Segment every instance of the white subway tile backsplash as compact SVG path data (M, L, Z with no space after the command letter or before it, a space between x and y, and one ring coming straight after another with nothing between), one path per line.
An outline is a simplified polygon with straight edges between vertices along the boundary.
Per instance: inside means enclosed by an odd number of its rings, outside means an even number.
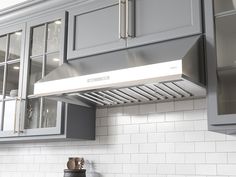
M150 123L148 124L141 124L140 127L140 133L149 133L156 132L157 131L157 127L156 123Z
M124 164L123 167L123 173L126 174L139 174L140 167L139 169L139 164Z
M131 119L130 116L118 116L117 119L117 124L119 125L123 125L130 124L131 123Z
M204 132L202 131L203 132L198 131L200 132L185 132L185 141L204 141Z
M157 143L157 152L174 152L175 150L175 144L173 143Z
M194 126L194 130L197 131L204 131L202 130L207 131L208 127L207 124L208 126L207 121L208 120L198 120L193 122Z
M148 117L148 122L152 123L151 122L153 123L154 122L164 122L165 120L165 114L163 113L158 113L156 114L149 114Z
M123 111L124 115L131 116L131 115L135 115L139 114L139 105L136 105L132 106L127 106L123 107Z
M174 164L168 164L164 163L162 164L158 164L157 167L157 174L164 174L168 175L175 174L176 170L176 165Z
M82 156L87 160L86 164L87 174L88 177L236 177L236 136L217 133L207 131L206 99L191 100L139 105L97 109L96 132L96 141L78 141L34 143L1 144L0 149L0 177L61 177L65 168L68 157L78 156Z
M110 108L109 108L107 112L108 116L119 116L123 115L123 107L112 107Z
M148 163L165 163L166 162L166 158L165 153L156 153L154 154L148 154Z
M163 103L157 103L156 106L156 112L161 113L165 112L169 112L174 111L174 102L165 102Z
M165 140L165 134L163 133L149 133L148 136L148 141L149 143L153 143L164 142Z
M116 154L115 157L115 163L126 164L131 162L131 159L130 154Z
M206 153L206 163L216 163L218 164L227 163L228 158L227 153ZM232 163L231 161L230 163Z
M182 153L167 153L166 156L166 162L169 163L173 163L177 164L180 163L184 163L184 154Z
M207 107L207 101L204 97L203 99L194 99L193 105L194 103L194 107L195 111L197 109L206 109Z
M102 163L114 163L115 162L115 158L114 155L112 155L108 154L110 155L103 154L105 155L101 155L99 156L101 164Z
M132 134L131 137L131 143L141 143L139 144L143 143L147 143L148 139L148 138L147 134Z
M219 152L236 152L236 141L226 141L222 142L216 142L216 151Z
M196 171L195 165L189 164L177 164L176 167L176 174L183 175L193 175L197 172Z
M183 120L183 112L169 112L167 113L166 113L165 117L165 121L179 121Z
M139 133L139 125L135 124L133 125L124 125L124 134L128 134Z
M139 147L139 152L142 153L152 153L156 152L156 144L140 144Z
M104 135L108 135L108 128L106 127L96 127L96 135L100 136Z
M139 164L148 163L148 155L146 154L131 154L131 163L135 163Z
M216 175L217 173L217 169L215 164L197 164L196 167L196 174L199 175Z
M116 135L123 134L123 129L125 128L121 125L117 125L119 126L109 126L108 129L108 135Z
M112 125L116 125L117 119L116 117L104 117L106 118L101 118L100 121L100 126L107 126L110 125L108 126Z
M147 123L147 115L140 115L136 116L132 116L131 118L132 122L132 124L140 124Z
M96 116L99 117L106 117L108 113L108 112L107 108L100 108L96 110Z
M182 121L178 122L175 122L175 130L178 131L193 131L194 129L194 122L190 121Z
M185 163L189 164L194 163L194 164L199 163L204 163L206 162L206 158L205 153L186 153L185 156Z
M155 113L156 111L156 105L154 104L142 104L144 105L140 105L139 109L140 107L140 114L144 114Z
M201 120L206 118L204 118L205 110L192 110L190 111L184 111L184 120L191 120L189 121L197 120Z
M205 131L205 141L208 141L206 142L211 141L225 141L226 139L226 135L225 134L208 131Z
M198 152L215 152L216 150L215 142L196 142L195 145L195 151Z
M236 165L228 164L220 164L218 165L217 166L217 173L220 175L230 175L235 176L236 174Z
M139 149L139 145L137 144L126 144L124 145L123 146L123 153L138 153Z
M160 122L162 123L157 123L157 131L160 132L167 132L174 131L174 122Z
M157 166L154 164L147 164L143 163L145 164L140 164L140 174L156 174L157 170Z
M165 134L166 142L184 142L185 140L185 136L184 132L170 132L172 133L167 133Z
M195 147L194 149L194 143L177 143L176 142L175 147L176 152L194 152Z
M227 158L228 162L229 163L233 163L234 164L235 163L236 165L236 153L228 153L228 157L227 155L228 159ZM225 154L224 152L223 154Z
M193 100L185 100L183 101L176 101L174 102L175 110L176 111L192 110L193 110Z

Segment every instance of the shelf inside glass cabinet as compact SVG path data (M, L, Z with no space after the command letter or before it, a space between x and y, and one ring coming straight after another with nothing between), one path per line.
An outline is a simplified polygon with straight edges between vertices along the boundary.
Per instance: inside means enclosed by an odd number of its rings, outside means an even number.
M216 16L217 16L226 12L226 13L232 11L236 10L236 0L215 0L214 3L214 7Z
M236 87L236 67L223 67L225 68L220 68L217 70L218 86L218 114L235 114L236 112L236 91L235 93Z
M222 68L227 67L236 66L236 37L233 36L236 36L236 22L235 24L236 18L236 13L220 18L216 18L215 22L216 28L216 36L217 56L217 64L218 68Z

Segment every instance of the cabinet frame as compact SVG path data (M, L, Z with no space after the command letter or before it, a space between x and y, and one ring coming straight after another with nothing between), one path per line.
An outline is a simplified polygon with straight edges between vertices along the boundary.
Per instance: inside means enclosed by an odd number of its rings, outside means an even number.
M52 13L47 16L41 16L28 22L27 23L26 36L25 55L25 61L24 66L25 64L24 77L24 86L23 88L24 92L22 95L23 99L27 100L27 92L28 88L30 63L30 53L31 45L32 29L43 24L51 22L58 20L61 20L61 34L61 38L59 51L60 65L64 63L65 62L66 50L66 39L67 29L66 31L67 25L67 14L65 11L61 11L63 12ZM21 136L32 136L49 135L53 135L62 134L64 130L63 131L64 123L64 110L63 112L64 107L64 103L58 101L57 106L57 114L56 127L47 128L43 128L27 129L24 128L27 108L26 102L24 105L25 109L21 121L21 128L22 132L18 135Z

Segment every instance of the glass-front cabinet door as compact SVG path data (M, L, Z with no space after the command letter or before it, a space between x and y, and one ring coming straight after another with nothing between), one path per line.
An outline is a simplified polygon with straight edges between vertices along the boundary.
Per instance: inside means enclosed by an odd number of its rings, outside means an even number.
M24 38L25 30L24 32L25 25L20 25L18 26L10 27L6 29L2 30L0 28L0 137L14 136L18 136L20 132L20 119L23 99L21 94L22 92L22 84L23 62L23 54Z
M23 94L26 100L26 111L24 115L23 128L22 126L23 131L22 136L33 135L42 135L59 134L61 133L62 113L63 104L60 102L46 98L40 97L35 98L33 95L34 91L34 84L44 77L46 75L63 63L64 57L64 51L65 15L56 14L48 17L43 17L28 23L28 34L27 38L28 48L28 52L26 55L27 59L26 64L27 81L25 84L25 93Z
M204 13L208 14L211 10L214 17L211 23L212 18L207 17L206 32L206 40L208 60L208 109L209 129L211 130L230 129L225 125L235 125L236 123L236 59L236 4L236 0L206 0L205 4L213 3L212 7L209 6L205 8L209 11Z

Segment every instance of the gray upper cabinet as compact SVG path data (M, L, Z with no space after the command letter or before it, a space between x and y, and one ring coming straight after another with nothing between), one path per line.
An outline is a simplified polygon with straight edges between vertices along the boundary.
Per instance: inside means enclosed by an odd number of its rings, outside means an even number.
M126 40L122 39L122 35L120 30L124 29L121 17L120 18L119 12L121 4L119 4L118 0L104 0L100 1L90 1L80 5L74 8L69 10L69 15L68 48L68 58L71 59L84 56L98 53L105 52L117 49L125 48L126 44Z
M216 131L223 131L227 133L236 133L236 96L235 92L236 88L236 59L235 61L236 54L235 50L236 42L235 34L236 28L235 22L236 18L236 5L235 1L231 0L225 0L224 2L220 0L205 0L205 8L207 9L205 17L207 22L205 26L206 26L206 42L208 69L208 116L209 130Z
M130 47L181 37L202 33L201 16L202 15L201 8L201 0L146 0L98 0L94 0L81 4L74 8L69 10L69 20L68 53L68 59L73 59L89 55Z
M127 7L127 27L128 47L155 42L186 36L196 34L202 33L201 16L201 0L138 0L128 0L129 3Z
M18 125L20 118L21 114L20 109L21 111L22 89L23 62L24 50L25 28L25 24L19 25L9 26L6 28L0 30L0 137L11 137L18 136Z

